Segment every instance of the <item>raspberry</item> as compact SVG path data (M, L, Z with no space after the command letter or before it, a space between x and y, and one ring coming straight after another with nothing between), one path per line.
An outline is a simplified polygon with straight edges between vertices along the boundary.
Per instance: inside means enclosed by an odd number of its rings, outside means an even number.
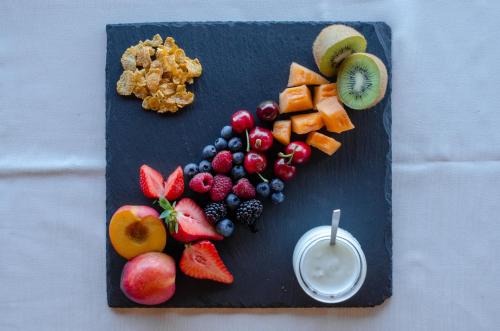
M232 182L230 178L224 175L215 175L214 180L212 188L210 191L210 197L212 201L216 202L224 200L225 198L231 190L232 188Z
M241 178L237 183L237 184L233 186L232 191L237 196L242 199L251 199L255 197L256 193L254 186L253 186L247 178Z
M189 184L189 187L195 192L200 193L204 193L208 192L212 188L214 180L211 174L209 173L203 172L205 173L199 173L194 176L191 180Z
M230 170L231 172L232 164L232 156L231 152L227 151L221 151L216 155L212 161L212 167L215 172L224 174L229 172Z

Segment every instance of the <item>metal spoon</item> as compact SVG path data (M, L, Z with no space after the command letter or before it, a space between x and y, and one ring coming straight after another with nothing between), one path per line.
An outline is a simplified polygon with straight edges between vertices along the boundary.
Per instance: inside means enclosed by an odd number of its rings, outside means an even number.
M339 209L337 209L333 211L332 217L331 232L330 245L335 245L337 232L341 214L341 210Z

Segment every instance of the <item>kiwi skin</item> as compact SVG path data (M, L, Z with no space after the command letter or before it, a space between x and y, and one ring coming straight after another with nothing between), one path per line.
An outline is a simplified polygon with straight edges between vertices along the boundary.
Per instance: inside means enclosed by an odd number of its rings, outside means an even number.
M367 57L373 61L377 67L379 72L379 90L378 97L371 103L365 107L361 108L354 108L350 106L348 100L342 100L341 93L338 93L339 100L346 105L351 108L361 110L367 109L371 108L380 102L384 98L387 88L388 79L388 75L386 67L384 63L376 56L372 54L366 53L356 53L346 58L346 60L353 56L361 57L359 56ZM339 73L346 69L347 61L343 61L339 68Z
M359 51L364 52L366 49L367 42L363 35L353 28L342 24L334 24L323 28L316 38L313 43L313 56L319 69L322 74L328 77L333 77L336 73L336 68L331 68L331 70L327 71L321 66L323 58L330 48L336 44L350 38L358 40L360 48Z

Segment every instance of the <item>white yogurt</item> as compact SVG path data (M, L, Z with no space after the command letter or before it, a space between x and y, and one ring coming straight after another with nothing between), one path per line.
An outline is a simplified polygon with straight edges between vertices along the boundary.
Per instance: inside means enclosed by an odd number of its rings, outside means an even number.
M366 273L366 260L360 245L352 235L343 229L338 228L336 244L333 246L330 245L330 238L331 226L319 226L305 233L298 242L294 251L293 262L294 270L300 285L308 295L319 301L329 303L341 302L353 296L361 287L364 281Z
M352 246L342 240L338 240L335 246L331 246L328 239L324 239L318 241L306 250L301 260L301 272L304 280L308 285L316 290L325 294L332 294L345 292L352 288L359 276L361 267L359 256Z

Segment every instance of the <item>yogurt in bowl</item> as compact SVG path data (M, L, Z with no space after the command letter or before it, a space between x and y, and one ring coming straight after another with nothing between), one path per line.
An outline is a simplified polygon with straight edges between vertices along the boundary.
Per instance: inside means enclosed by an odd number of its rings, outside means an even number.
M326 303L336 303L344 301L353 296L362 286L366 276L366 259L359 243L350 233L338 227L335 246L330 245L331 231L331 226L319 226L308 231L300 238L295 247L293 255L293 266L295 274L302 289L315 300Z

